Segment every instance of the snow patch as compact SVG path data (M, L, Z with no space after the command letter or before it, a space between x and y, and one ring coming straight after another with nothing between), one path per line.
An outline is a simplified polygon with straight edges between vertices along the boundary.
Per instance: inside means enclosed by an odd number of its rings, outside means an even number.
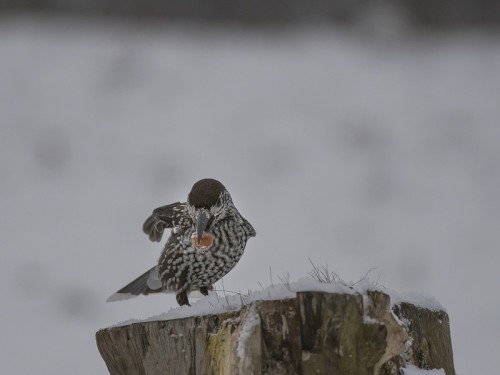
M410 293L406 294L383 288L366 280L350 284L340 281L336 281L329 283L324 283L308 277L304 277L288 284L275 284L258 291L249 291L245 294L239 293L220 295L213 291L208 296L192 302L192 306L184 306L172 308L167 312L144 319L133 319L118 323L113 326L121 326L134 323L151 321L180 319L195 316L213 315L233 311L238 311L245 306L255 301L266 300L279 300L295 298L297 292L317 292L351 294L359 293L364 296L370 291L380 291L389 295L393 306L405 302L411 303L417 306L435 311L445 311L444 307L433 297ZM369 318L365 313L365 323L376 323ZM117 297L127 298L126 294ZM189 297L194 298L193 293Z
M369 299L367 294L363 294L362 296L363 300L363 322L366 324L371 324L382 325L385 324L381 321L376 319L369 316L368 309L369 303Z
M407 365L403 370L403 374L406 375L446 375L444 369L438 369L426 370L418 368L415 366L411 365Z
M241 299L239 295L234 295L223 297L212 291L208 296L193 302L191 306L183 306L172 308L166 312L158 315L155 315L145 319L132 319L121 322L113 326L114 327L122 326L135 323L165 320L181 319L194 316L215 315L226 312L239 310L247 303L242 303Z
M364 295L369 291L379 291L389 295L392 306L398 305L404 302L412 304L416 306L434 311L447 311L442 304L433 296L411 292L401 292L386 288L376 284L367 279L363 279L353 284L353 290L363 295Z
M356 290L351 287L347 284L341 281L336 281L329 283L320 282L311 278L305 277L298 280L298 281L290 284L290 288L295 292L305 292L309 291L320 292L334 293L349 294L355 294Z
M404 302L409 303L422 308L428 309L432 311L442 311L446 312L445 307L434 297L429 295L423 294L419 294L411 292L405 293L395 292L397 291L386 291L391 297L391 304L396 305L400 304Z
M244 324L242 328L238 339L237 354L240 359L245 359L245 354L247 343L254 331L256 326L260 325L260 317L256 308L256 304L252 304L248 310L246 319Z

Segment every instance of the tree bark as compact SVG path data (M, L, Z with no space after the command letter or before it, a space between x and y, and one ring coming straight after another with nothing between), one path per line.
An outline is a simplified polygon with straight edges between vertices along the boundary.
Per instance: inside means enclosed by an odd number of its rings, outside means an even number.
M445 311L432 311L407 303L403 303L391 309L388 295L377 291L370 291L365 294L338 294L314 292L299 292L295 299L264 301L256 301L235 312L163 321L145 322L103 329L96 333L98 348L111 374L215 374L266 374L399 375L406 364L412 364L422 369L443 368L447 375L455 375L448 317Z

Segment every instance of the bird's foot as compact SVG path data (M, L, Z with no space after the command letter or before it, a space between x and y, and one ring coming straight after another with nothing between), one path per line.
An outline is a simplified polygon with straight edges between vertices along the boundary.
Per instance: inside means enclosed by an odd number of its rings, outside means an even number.
M191 306L188 299L187 293L186 291L182 291L176 295L176 299L179 305L181 306L186 305Z

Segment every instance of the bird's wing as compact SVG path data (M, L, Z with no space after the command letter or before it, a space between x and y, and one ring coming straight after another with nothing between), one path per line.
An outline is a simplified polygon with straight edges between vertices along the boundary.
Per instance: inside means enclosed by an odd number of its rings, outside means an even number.
M146 220L143 225L143 230L149 237L151 241L158 242L161 240L164 230L164 228L173 228L181 224L181 222L186 205L186 203L178 202L157 208L153 212Z
M242 217L241 216L242 221L242 225L250 238L256 236L256 232L252 225L251 225L249 221Z

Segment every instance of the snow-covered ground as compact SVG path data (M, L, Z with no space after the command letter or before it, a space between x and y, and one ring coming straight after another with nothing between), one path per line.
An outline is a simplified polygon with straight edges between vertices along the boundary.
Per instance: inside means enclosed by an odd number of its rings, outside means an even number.
M499 275L500 253L500 39L498 34L457 33L444 35L402 35L378 39L365 32L318 28L253 32L237 29L165 26L144 27L95 21L2 17L0 21L0 248L1 321L0 374L103 374L107 372L95 346L94 331L127 319L158 315L176 305L174 297L164 295L106 304L106 297L156 263L162 245L151 243L141 231L142 222L156 206L184 199L193 182L202 177L217 177L228 187L239 209L258 231L238 266L224 279L224 289L235 291L255 290L288 271L294 281L311 269L308 258L337 272L342 279L357 281L374 266L368 277L390 289L431 294L445 306L450 316L456 368L460 374L494 374L498 369L500 319Z
M434 297L423 295L408 295L382 287L367 279L363 279L356 282L346 283L340 280L334 280L330 282L320 281L314 277L309 275L296 281L282 280L278 283L265 286L261 285L261 290L249 290L243 293L217 288L206 298L199 294L200 298L191 301L191 306L181 306L172 308L167 312L144 319L132 319L113 325L120 326L138 322L179 319L188 317L218 314L229 311L239 311L243 307L255 301L270 300L278 300L295 298L298 292L305 292L309 291L346 294L360 294L367 297L367 291L382 291L390 296L392 305L408 302L422 308L434 311L446 311L445 307L440 304Z

